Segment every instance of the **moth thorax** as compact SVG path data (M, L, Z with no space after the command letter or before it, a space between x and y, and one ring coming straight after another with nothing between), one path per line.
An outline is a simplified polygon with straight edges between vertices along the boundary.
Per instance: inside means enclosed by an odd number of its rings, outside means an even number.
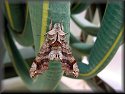
M50 49L55 50L59 49L57 48L59 47L53 47Z
M60 23L55 23L54 26L55 29L61 29L61 27Z
M61 50L61 47L59 46L55 47L52 47L52 50Z

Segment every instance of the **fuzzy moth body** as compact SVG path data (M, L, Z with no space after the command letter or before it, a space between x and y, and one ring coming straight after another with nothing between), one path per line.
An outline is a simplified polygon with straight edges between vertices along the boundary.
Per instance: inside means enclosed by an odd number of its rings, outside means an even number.
M40 74L44 73L48 68L49 61L51 60L55 60L60 61L62 65L62 69L66 74L67 75L73 75L74 77L78 77L79 73L79 71L76 60L75 59L72 55L72 53L68 44L66 41L66 36L67 32L66 34L63 29L63 25L60 23L55 23L53 28L52 26L52 21L51 19L50 28L49 26L50 31L46 33L46 37L45 41L36 57L33 62L29 71L30 73L31 78L33 78L39 75Z

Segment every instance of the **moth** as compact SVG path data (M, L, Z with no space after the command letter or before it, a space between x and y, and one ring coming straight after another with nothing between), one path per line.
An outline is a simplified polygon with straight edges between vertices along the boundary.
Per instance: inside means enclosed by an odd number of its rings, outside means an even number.
M30 77L33 78L43 73L48 69L49 61L53 60L57 60L57 61L61 62L62 68L62 69L66 74L67 75L73 75L74 77L78 77L79 73L79 71L77 63L74 57L73 56L70 48L67 41L66 40L66 35L69 33L65 33L64 30L62 23L55 23L53 27L52 24L52 19L50 22L49 28L49 32L48 32L45 34L46 38L41 48L40 49L40 50L33 62L29 71L30 73Z

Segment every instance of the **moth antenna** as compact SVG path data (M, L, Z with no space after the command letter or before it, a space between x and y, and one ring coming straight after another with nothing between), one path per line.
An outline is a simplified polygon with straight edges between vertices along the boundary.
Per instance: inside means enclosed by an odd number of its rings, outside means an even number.
M47 33L43 35L35 35L38 36L46 36L47 34Z
M52 17L50 17L50 21L49 30L52 30Z
M61 27L61 31L62 29L64 32L63 21L62 19L60 23Z

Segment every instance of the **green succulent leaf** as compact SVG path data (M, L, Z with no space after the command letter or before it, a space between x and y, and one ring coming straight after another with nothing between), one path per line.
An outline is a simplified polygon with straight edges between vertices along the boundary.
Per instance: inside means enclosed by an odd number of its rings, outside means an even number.
M7 0L5 2L5 9L4 13L7 20L5 22L4 43L6 48L13 63L15 69L18 74L24 82L28 88L32 91L48 91L50 92L54 90L60 90L67 86L63 85L65 84L60 83L60 80L63 75L62 67L60 62L58 61L50 61L49 64L49 69L44 73L33 79L30 78L29 71L30 68L25 60L24 60L15 44L15 42L14 37L21 45L26 46L32 46L34 42L35 53L36 57L39 51L45 40L45 36L44 36L49 30L50 20L52 19L53 24L61 21L64 27L64 32L68 33L67 38L67 40L71 47L73 55L77 61L78 63L78 67L80 71L80 75L77 79L89 79L95 76L108 65L119 47L123 41L124 21L124 11L125 11L123 2L117 2L111 3L108 1L103 18L101 22L101 27L95 25L84 19L82 19L77 15L70 15L70 8L71 8L71 12L72 14L76 14L81 12L87 8L92 2L93 0L87 4L79 3L73 4L73 2L71 7L70 6L70 1L51 1L47 0L37 1L32 1L34 2L29 1L25 4L9 4ZM71 16L72 20L83 30L87 33L94 36L98 36L94 44L91 44L83 43L72 35L69 28L70 26L70 17ZM82 62L82 58L83 54L88 56L89 63L88 65ZM19 12L19 14L15 15L15 11ZM66 76L71 78L73 78L70 76ZM3 50L3 46L1 46L2 48ZM1 58L1 53L0 56Z
M70 34L70 44L77 43L81 42L79 41L81 40L78 40L71 32Z
M99 28L99 26L98 26L94 24L93 24L85 19L86 18L81 18L81 16L79 15L71 15L72 20L76 23L76 25L86 32L87 33L91 35L96 36L98 32Z
M93 48L91 50L89 57L89 64L87 65L81 62L78 62L78 66L80 70L80 76L77 78L82 78L87 79L91 78L95 76L103 69L108 65L116 52L120 45L123 40L124 23L124 14L123 14L125 10L124 9L124 3L122 2L116 2L112 3L108 2L107 5L105 13L102 21L101 26L99 30L97 35L97 39L95 43Z
M77 50L78 51L80 51L78 52L82 54L80 55L89 55L90 52L94 44L82 43L74 43L70 46L73 48Z
M28 72L29 66L28 65L23 59L15 44L11 34L10 33L7 27L6 28L6 29L4 33L4 43L6 48L13 63L15 69L18 74L22 79L26 85L30 85L32 81L32 80L29 75L29 70Z
M74 1L72 2L71 7L71 14L76 14L80 13L86 9L92 4L93 0L88 0L90 1L86 0L82 1L83 0L80 0L76 2Z
M12 34L19 43L24 46L32 46L33 44L33 38L31 24L30 20L29 11L26 3L19 3L17 4L11 3L10 4L8 0L5 0L5 2L4 13L6 17L9 24L9 28L11 32L12 30Z
M40 48L44 42L45 38L45 36L44 36L49 30L50 21L52 18L53 25L55 24L53 23L61 22L61 20L64 27L64 32L69 32L70 13L70 2L68 1L45 1L37 2L39 1L30 2L29 0L28 5L28 6L30 14L32 28L34 41L35 49L35 53L37 56L37 52L38 54ZM62 70L61 69L61 63L57 61L50 61L49 64L49 70L48 70L43 74L38 77L39 78L34 79L34 84L33 90L49 90L51 91L55 89L59 82L63 74ZM70 32L67 36L67 42L69 39Z

